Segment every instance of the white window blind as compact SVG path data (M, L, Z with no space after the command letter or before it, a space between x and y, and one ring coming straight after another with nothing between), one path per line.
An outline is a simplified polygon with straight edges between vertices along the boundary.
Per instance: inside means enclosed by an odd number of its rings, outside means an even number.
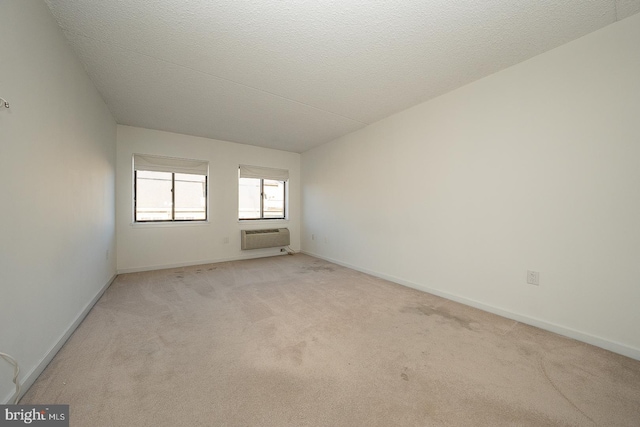
M201 175L208 175L208 167L209 163L207 161L186 159L148 155L134 154L134 170L138 171L139 170L161 172L166 172L190 174Z
M256 166L244 165L240 165L239 168L240 178L252 178L265 179L279 181L288 181L289 177L289 170L278 169Z

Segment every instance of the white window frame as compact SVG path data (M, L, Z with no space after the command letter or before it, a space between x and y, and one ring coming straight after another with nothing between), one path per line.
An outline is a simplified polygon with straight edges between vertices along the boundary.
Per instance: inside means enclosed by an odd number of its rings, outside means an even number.
M209 162L204 160L187 159L143 154L134 154L132 157L133 183L132 212L134 224L176 224L199 223L205 223L209 221ZM172 174L171 187L172 200L171 201L171 219L153 220L137 220L137 171L163 172ZM205 219L176 219L175 208L175 174L182 174L201 175L205 177Z
M260 217L256 218L240 218L240 200L238 200L238 221L242 222L269 221L288 221L289 187L289 170L271 168L259 166L239 165L238 182L243 178L251 178L260 180ZM283 195L284 199L283 204L283 217L264 217L264 180L270 180L283 182ZM237 194L239 195L239 184Z

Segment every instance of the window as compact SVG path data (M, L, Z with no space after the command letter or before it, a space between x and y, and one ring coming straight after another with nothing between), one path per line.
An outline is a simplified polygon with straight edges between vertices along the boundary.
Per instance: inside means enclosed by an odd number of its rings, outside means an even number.
M252 166L241 165L239 169L239 220L286 219L287 192L288 171L284 170L267 168Z
M135 154L134 159L134 222L207 221L208 161L181 159Z

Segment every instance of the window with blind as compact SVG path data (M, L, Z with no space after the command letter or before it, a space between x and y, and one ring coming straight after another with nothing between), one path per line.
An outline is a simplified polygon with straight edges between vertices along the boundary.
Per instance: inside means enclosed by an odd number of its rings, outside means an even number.
M240 220L253 220L286 219L287 214L286 210L287 204L287 186L289 175L287 170L245 165L239 165L239 203L238 216Z
M134 170L134 222L167 222L206 221L208 217L207 201L208 185L208 161L135 154L133 158Z

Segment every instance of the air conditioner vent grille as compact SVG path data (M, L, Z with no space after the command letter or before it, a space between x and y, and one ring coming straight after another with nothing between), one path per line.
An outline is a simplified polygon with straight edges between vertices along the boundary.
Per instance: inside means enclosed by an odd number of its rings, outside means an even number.
M246 234L249 235L257 234L272 233L278 233L279 231L279 229L261 229L259 230L245 230Z
M278 229L241 230L241 249L244 250L265 248L278 247L282 247L290 245L290 234L288 228L282 228Z

